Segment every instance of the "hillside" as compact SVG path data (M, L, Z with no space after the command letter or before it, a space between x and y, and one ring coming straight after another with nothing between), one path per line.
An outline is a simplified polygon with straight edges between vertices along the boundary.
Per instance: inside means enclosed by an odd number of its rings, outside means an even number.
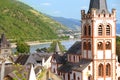
M50 39L54 39L58 38L58 37L55 31L59 30L60 29L66 29L65 26L64 26L50 18L39 12L38 12L32 8L22 3L17 1L18 0L1 0L0 3L0 34L5 33L6 37L14 41L19 40L31 41L40 40Z
M70 29L75 30L80 30L81 29L80 24L81 24L79 20L70 18L70 19L62 17L57 17L49 16L52 18L57 21L61 23ZM117 27L116 30L116 34L120 34L120 23L117 23L116 26Z
M61 17L57 17L49 16L52 18L57 21L61 23L70 29L75 30L80 30L80 21L76 19L68 18Z

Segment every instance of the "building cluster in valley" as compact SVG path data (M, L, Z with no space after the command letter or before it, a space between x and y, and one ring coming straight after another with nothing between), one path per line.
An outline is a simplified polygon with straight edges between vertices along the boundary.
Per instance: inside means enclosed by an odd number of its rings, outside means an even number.
M81 32L81 41L76 42L70 47L66 53L62 52L61 51L58 44L57 43L53 53L49 53L39 52L32 54L15 56L12 54L10 42L8 41L7 40L4 34L1 35L0 44L0 80L27 80L37 80L37 76L42 72L43 67L49 70L61 78L61 80L120 80L120 64L118 61L116 54L116 10L112 8L112 12L108 12L106 0L90 0L90 3L89 8L87 12L85 10L81 10L81 27L82 25ZM47 80L54 79L53 77L49 77L44 80Z

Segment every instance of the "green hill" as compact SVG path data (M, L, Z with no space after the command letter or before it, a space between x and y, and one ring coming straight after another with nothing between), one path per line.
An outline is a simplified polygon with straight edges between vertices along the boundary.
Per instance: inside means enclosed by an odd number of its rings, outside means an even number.
M53 39L57 39L58 37L56 31L60 29L67 29L64 26L57 22L51 19L43 14L39 12L38 12L32 8L16 0L1 0L0 3L0 34L5 33L6 37L14 41L19 40L31 41L40 40Z

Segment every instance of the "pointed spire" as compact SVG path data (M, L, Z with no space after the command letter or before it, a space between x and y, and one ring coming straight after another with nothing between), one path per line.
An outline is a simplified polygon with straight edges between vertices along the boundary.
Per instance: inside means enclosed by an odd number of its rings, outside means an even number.
M37 80L36 77L34 69L32 64L31 63L30 68L29 79L27 80Z
M6 43L7 41L7 40L4 34L2 34L1 37L1 41L2 43Z
M55 53L56 53L60 54L61 50L60 52L60 46L59 48L58 41L55 48Z
M4 33L3 35L2 33L0 43L1 45L0 46L3 47L6 45L6 47L10 47L10 44L7 40Z
M92 8L98 9L97 10L97 12L100 13L109 13L108 8L107 10L107 5L106 0L90 0L90 3L88 13L90 13Z

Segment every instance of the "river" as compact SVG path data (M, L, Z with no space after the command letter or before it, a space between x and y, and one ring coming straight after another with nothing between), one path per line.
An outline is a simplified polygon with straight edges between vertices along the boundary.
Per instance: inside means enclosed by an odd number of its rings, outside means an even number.
M36 49L40 48L44 48L44 47L48 48L49 47L51 43L44 43L42 44L34 45L30 46L30 53L34 53L36 50ZM68 40L60 42L63 43L61 44L65 46L66 50L67 50L77 41L81 41L79 40Z
M46 48L44 47L48 48L49 47L51 43L41 43L43 44L31 45L30 48L30 53L32 53L36 52L36 48L37 49L40 48L38 49L42 48ZM65 46L66 51L67 50L77 41L81 41L79 40L64 40L66 41L61 41L61 44ZM12 51L15 52L16 52L16 51L15 47Z

